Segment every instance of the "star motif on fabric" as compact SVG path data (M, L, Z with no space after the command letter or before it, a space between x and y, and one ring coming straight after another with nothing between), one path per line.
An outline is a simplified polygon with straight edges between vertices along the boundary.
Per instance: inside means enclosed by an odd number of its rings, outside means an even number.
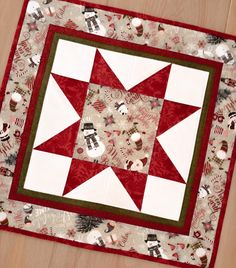
M34 22L27 23L29 31L29 32L34 31L38 31L39 30L37 26L36 21Z
M212 225L211 221L207 222L202 222L205 232L212 231L214 230Z
M155 107L156 108L161 106L158 99L155 99L150 101L152 111Z
M115 124L115 122L113 116L114 115L110 115L110 116L105 117L104 116L105 126L109 126L110 125Z

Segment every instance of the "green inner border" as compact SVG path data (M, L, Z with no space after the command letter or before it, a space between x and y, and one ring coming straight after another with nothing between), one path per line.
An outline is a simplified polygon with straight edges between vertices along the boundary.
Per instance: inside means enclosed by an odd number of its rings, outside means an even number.
M119 215L131 217L150 222L156 222L167 225L178 227L183 227L185 220L190 198L192 185L193 183L201 146L201 142L204 135L204 128L210 100L211 96L215 73L215 68L196 63L154 54L140 51L136 51L120 47L97 42L77 37L73 37L58 33L55 33L50 51L49 57L42 82L38 99L31 131L25 155L18 187L17 193L36 198L54 201L70 205L74 205L95 210L100 210L113 213ZM58 42L61 39L74 42L95 47L114 51L127 54L165 61L200 70L209 72L208 82L203 105L196 141L194 150L194 154L189 174L188 181L186 185L185 195L180 216L178 221L171 220L138 212L100 204L61 197L29 190L23 188L30 160L34 141L36 134L42 107L48 82L55 56Z

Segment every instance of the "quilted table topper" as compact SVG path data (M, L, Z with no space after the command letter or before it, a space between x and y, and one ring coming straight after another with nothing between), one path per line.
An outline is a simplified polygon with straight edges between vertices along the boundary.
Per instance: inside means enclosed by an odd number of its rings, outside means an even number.
M1 91L0 140L0 228L46 239L54 240L80 247L135 257L182 267L214 267L235 159L236 101L236 37L208 30L131 12L74 0L62 1L25 1L7 67Z

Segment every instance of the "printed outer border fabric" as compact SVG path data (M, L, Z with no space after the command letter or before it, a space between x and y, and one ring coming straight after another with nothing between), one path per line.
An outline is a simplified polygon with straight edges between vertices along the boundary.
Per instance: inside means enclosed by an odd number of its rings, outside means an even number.
M10 194L10 198L14 200L18 200L56 208L66 210L66 205L61 202L55 203L54 199L52 200L41 194L37 195L37 193L31 192L23 189L21 180L19 181L21 166L24 156L25 146L26 146L32 123L33 117L29 116L26 122L24 135L22 135L22 147L20 148L19 155L16 167L16 170ZM131 224L135 224L148 227L171 232L177 232L183 234L188 234L192 219L194 205L197 193L193 195L192 194L189 203L190 209L188 209L187 215L184 221L184 225L180 227L174 225L173 227L170 225L158 224L150 222L141 221L141 219L129 218L125 218L120 215L116 215L108 212L106 212L83 208L79 208L80 213L91 213L91 215L105 217L113 217L114 220L120 221L124 221ZM50 50L47 44L51 44L51 38L56 34L65 33L63 34L87 38L94 40L101 40L107 43L105 39L95 37L91 37L85 34L79 33L77 35L75 31L55 26L50 26L48 38L47 38L43 55L42 64L39 68L38 74L35 84L35 93L32 95L31 104L29 108L29 114L33 116L35 103L38 98L38 91L41 87L41 83L44 72L44 68L49 68L45 61ZM216 86L218 90L219 77L221 68L221 64L215 62L205 61L201 59L193 58L194 62L207 65L207 66L215 68L215 76L212 91L211 101L208 115L206 120L208 124L205 132L210 131L211 126L208 120L212 117L212 113L214 109L214 100L216 97ZM68 211L77 212L78 210L76 203L71 201L71 206L68 200ZM206 149L202 149L201 155L199 160L200 164L204 162L205 154ZM199 186L199 182L196 178L192 188L196 193ZM204 148L208 142L208 138L206 134L203 139L203 143L202 148ZM139 49L139 46L128 44L127 48ZM181 55L178 59L189 60L192 58ZM109 43L125 46L123 43L114 41ZM168 52L161 54L163 55L170 56L175 54ZM200 177L201 168L197 167L196 175L197 173ZM145 48L145 52L154 52L154 50ZM41 199L41 195L43 200L36 200Z
M57 238L53 236L43 235L42 232L30 232L22 229L18 229L14 227L10 226L1 226L1 229L21 233L32 236L44 238L45 239L54 240L65 243L86 248L125 255L135 257L171 264L181 267L199 267L200 264L199 261L191 264L191 260L184 259L180 262L172 260L167 260L159 258L158 259L148 256L143 253L142 254L138 253L111 248L104 248L91 245L67 239ZM229 190L235 161L236 154L236 150L235 146L234 146L228 171L223 200L216 232L214 239L213 247L210 259L212 259L207 267L213 267L215 261L223 222ZM226 39L231 39L235 41L235 37L229 35L223 34L217 32L204 29L197 27L156 18L136 13L118 9L103 7L103 6L91 4L90 6L94 6L96 8L105 10L111 12L129 14L129 16L138 17L148 20L157 21L165 24L169 24L173 26L181 27L210 34L219 36ZM21 30L23 23L28 1L25 1L24 5L13 44L10 55L2 87L0 101L3 102L4 96L5 91L11 70L12 65L15 51L17 47L18 40L20 36ZM87 3L77 1L67 1L82 5ZM223 69L223 73L227 71L229 67L225 66L226 71ZM58 4L60 4L63 2L58 1L54 1ZM234 145L234 136L231 143ZM190 242L192 239L187 240ZM202 258L204 256L198 256Z

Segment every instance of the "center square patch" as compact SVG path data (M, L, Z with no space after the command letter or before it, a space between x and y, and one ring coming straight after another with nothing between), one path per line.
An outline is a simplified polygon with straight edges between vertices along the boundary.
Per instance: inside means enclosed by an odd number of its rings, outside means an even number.
M220 78L222 64L217 62L176 53L97 36L50 25L33 93L17 162L10 198L65 210L117 220L132 224L183 234L188 234L191 223L201 176L203 169Z

